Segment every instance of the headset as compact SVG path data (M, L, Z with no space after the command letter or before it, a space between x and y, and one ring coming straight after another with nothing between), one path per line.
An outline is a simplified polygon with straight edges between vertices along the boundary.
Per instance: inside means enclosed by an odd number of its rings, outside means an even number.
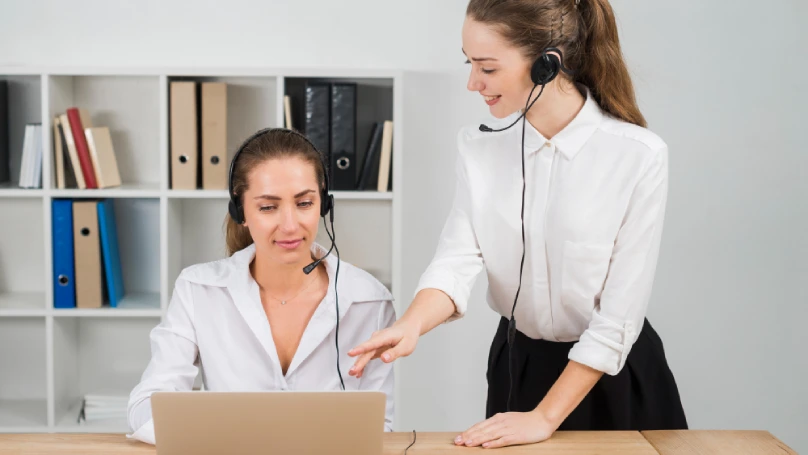
M480 124L479 130L483 132L497 132L504 131L512 127L521 119L522 123L522 145L520 150L522 170L521 228L522 242L522 252L519 276L519 282L512 308L507 333L509 377L509 391L506 406L507 412L511 411L511 395L513 387L512 352L516 330L515 309L521 288L523 269L525 257L525 235L524 218L525 196L525 164L524 157L525 135L525 122L527 112L540 97L544 90L545 86L555 79L561 71L573 77L575 72L565 67L561 59L562 51L556 47L546 47L537 58L531 67L530 76L534 85L529 94L524 111L514 122L505 128L493 129L484 124ZM541 88L535 100L530 101L535 88L541 84Z
M236 163L239 156L246 147L254 140L261 136L268 134L291 134L302 139L316 151L322 165L324 181L323 187L319 189L321 203L320 208L320 216L323 220L324 226L331 243L331 247L325 255L309 264L303 268L304 273L308 275L330 254L332 250L336 250L337 261L334 286L337 318L336 323L335 341L337 356L337 370L342 390L346 389L340 369L339 360L339 310L337 286L340 265L339 252L335 240L335 232L333 224L334 218L334 198L330 193L329 172L324 155L316 147L305 135L294 130L285 128L265 128L255 133L246 139L236 151L231 161L228 180L228 188L229 196L228 211L231 218L238 224L244 224L244 217L243 206L240 200L240 196L235 194L233 184L233 177ZM325 221L326 214L330 218L331 230L330 232Z

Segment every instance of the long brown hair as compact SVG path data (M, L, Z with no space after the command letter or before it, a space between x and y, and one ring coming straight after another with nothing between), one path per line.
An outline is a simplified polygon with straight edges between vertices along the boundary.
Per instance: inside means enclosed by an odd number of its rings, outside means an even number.
M497 27L505 39L523 52L532 63L545 47L554 46L562 50L564 65L575 72L573 79L589 88L592 95L604 111L621 120L645 127L646 121L637 104L632 81L622 55L614 13L608 0L470 0L467 9L467 16L476 21Z
M238 156L233 172L233 191L243 206L243 195L248 189L248 181L249 173L257 166L268 160L282 158L297 157L309 163L314 167L319 187L324 188L325 183L323 162L319 152L314 148L302 137L289 131L278 129L260 135L251 140L246 145ZM247 227L236 223L228 214L225 220L225 235L227 255L230 256L252 244L253 240Z

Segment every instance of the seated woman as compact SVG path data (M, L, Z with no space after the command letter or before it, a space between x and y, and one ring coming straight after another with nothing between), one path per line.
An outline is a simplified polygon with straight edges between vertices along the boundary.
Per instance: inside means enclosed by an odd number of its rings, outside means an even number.
M396 317L390 292L370 274L340 260L315 242L323 203L330 205L321 155L301 134L289 130L274 129L261 131L246 141L234 158L230 189L234 204L226 222L227 259L190 266L179 274L165 318L150 334L152 356L139 384L132 390L128 405L128 420L135 439L155 444L150 398L154 391L190 391L201 366L204 389L212 391L241 391L286 390L327 391L345 390L373 390L386 392L385 431L392 431L394 377L392 365L377 361L358 378L346 374L355 360L346 355L349 348L371 337L373 332L392 325ZM324 257L308 274L303 268ZM337 346L337 305L339 309L339 342Z

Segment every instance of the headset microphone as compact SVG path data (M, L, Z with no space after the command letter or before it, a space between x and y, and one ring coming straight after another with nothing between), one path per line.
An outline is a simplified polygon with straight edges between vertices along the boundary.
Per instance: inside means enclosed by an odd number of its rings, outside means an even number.
M493 129L488 126L484 124L480 124L479 130L483 132L499 132L504 131L512 127L521 119L525 116L527 112L541 95L545 86L542 83L542 87L538 95L534 101L529 104L521 115L512 123L508 126L504 128L498 129ZM532 97L532 94L538 84L535 84L529 95L528 100Z
M335 246L334 238L328 230L328 226L324 224L328 236L331 241L331 247L325 255L309 264L303 268L304 273L308 275L328 256L330 255ZM329 218L333 229L334 211L333 206L333 202L331 202L331 208L329 211ZM334 196L329 195L330 199Z

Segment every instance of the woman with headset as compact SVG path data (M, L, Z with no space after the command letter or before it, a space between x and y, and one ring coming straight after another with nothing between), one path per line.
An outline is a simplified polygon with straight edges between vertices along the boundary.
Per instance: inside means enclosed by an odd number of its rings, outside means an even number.
M348 353L358 359L348 374L363 377L366 362L380 356L385 363L413 353L419 337L440 324L463 316L476 275L484 268L488 278L487 303L502 316L489 352L486 419L456 437L457 445L492 447L538 442L549 438L557 430L632 430L688 428L675 380L668 366L661 340L645 317L657 262L667 197L668 145L649 130L637 105L628 71L622 58L613 11L607 0L470 0L462 32L463 51L472 67L467 89L480 94L495 119L488 124L468 126L459 132L455 199L432 262L422 276L409 309L392 327L380 331Z
M390 292L370 274L345 262L315 242L320 218L329 217L333 231L333 202L322 155L304 136L292 130L267 128L248 138L236 153L231 163L229 216L226 221L226 245L229 258L186 267L178 277L165 319L150 333L152 356L139 384L132 390L128 405L128 420L135 439L155 444L150 398L152 392L191 390L200 367L206 391L318 390L377 390L387 393L384 430L392 431L394 379L392 365L376 361L363 378L343 376L353 360L346 355L347 348L369 337L373 332L392 325L396 317ZM334 249L334 238L326 227Z

